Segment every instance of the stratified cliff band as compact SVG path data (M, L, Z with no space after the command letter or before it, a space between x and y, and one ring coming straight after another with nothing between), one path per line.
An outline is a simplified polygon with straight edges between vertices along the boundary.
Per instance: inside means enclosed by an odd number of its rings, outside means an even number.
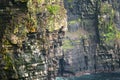
M62 41L64 37L66 28L67 28L67 20L66 11L64 8L63 1L61 0L0 0L0 80L50 80L54 80L59 71L59 59L61 59L63 54L62 51L61 47L62 45Z

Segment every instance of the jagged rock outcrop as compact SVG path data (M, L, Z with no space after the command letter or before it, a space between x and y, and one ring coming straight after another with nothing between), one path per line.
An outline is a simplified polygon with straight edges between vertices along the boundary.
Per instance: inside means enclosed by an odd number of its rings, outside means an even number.
M65 33L66 28L67 30L67 20L66 11L64 8L63 1L61 0L53 0L55 1L47 0L0 0L0 71L1 69L0 75L0 79L3 80L9 80L13 79L20 80L22 79L27 80L54 80L58 73L59 67L59 60L62 56L62 48L61 50L62 42L62 38L63 40Z

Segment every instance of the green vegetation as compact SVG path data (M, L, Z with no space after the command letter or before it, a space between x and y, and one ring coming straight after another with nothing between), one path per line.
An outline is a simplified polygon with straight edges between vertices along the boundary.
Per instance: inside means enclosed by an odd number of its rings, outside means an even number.
M72 20L68 22L69 25L74 24L81 21L80 17L79 19L75 20Z
M70 40L64 40L64 43L62 47L65 51L66 50L74 48L74 47L71 42Z
M47 9L49 12L49 13L54 15L57 14L60 9L60 6L58 5L49 5L48 4Z
M115 24L113 20L114 20L114 11L111 6L111 5L107 3L102 3L104 4L101 4L100 14L99 21L99 28L101 37L103 37L101 40L107 44L110 44L112 40L112 42L113 42L115 38L116 33Z
M78 21L74 20L73 21L69 21L68 25L69 24L74 24Z
M100 10L101 8L100 12L101 10L101 14L106 14L110 12L112 7L110 7L112 6L107 3L102 3L101 6Z
M116 39L120 39L120 33L116 27L114 20L115 20L114 15L115 17L115 12L116 12L112 7L110 4L106 3L102 3L101 6L100 11L99 24L99 28L101 39L102 42L109 45L112 44L114 44Z
M119 39L120 39L120 31L116 31L116 38Z
M5 54L3 60L4 58L4 60L6 64L4 68L4 69L8 69L12 67L13 63L12 62L12 58L7 54Z
M54 31L54 18L52 18L52 15L49 20L49 23L47 28L48 28L50 32Z
M37 1L39 4L43 2L43 0L37 0Z
M73 2L73 0L68 0L68 2Z
M17 2L18 1L23 2L27 2L29 0L14 0Z

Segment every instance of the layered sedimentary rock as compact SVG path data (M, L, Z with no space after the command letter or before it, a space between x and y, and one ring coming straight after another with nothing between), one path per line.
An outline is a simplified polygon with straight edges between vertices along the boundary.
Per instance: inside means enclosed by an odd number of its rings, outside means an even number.
M0 0L0 68L1 70L0 75L0 79L3 80L15 79L18 80L54 80L57 75L58 75L59 67L59 59L63 56L61 47L62 45L62 40L64 37L65 31L67 28L67 20L66 11L64 8L63 1L61 0Z
M89 72L98 71L110 71L119 70L120 66L119 61L119 12L119 1L117 0L64 0L65 8L67 9L68 19L68 27L69 33L68 31L67 36L64 42L66 44L62 47L65 47L65 58L66 64L65 69L69 71L71 71L75 73L79 72L83 72L87 71ZM72 34L73 36L70 35Z

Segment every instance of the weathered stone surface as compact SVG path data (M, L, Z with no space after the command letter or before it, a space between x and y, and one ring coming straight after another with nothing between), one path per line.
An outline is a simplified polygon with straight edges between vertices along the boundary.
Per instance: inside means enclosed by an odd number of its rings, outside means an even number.
M119 23L118 21L119 17L119 13L120 13L118 8L119 6L119 2L118 0L114 1L116 0L64 0L65 8L67 9L68 19L68 30L65 41L64 42L63 49L65 49L65 62L66 62L70 65L67 65L63 68L66 70L72 71L72 72L76 73L88 71L89 72L93 72L98 71L96 72L105 71L114 71L114 70L118 71L120 70L119 65L119 58L114 56L119 56L119 40L118 36L119 34ZM64 70L64 73L66 76L67 72L66 74ZM116 15L117 17L117 18L115 17Z
M60 41L58 37L62 37L63 39L63 34L67 28L67 20L66 11L63 4L63 0L14 0L0 0L0 49L0 55L2 55L0 58L0 67L2 70L0 73L0 79L4 80L15 79L20 79L29 80L27 79L36 80L48 80L55 79L55 74L57 77L58 68L55 67L60 65L56 63L55 58L58 62L59 60L59 56L60 58L62 53L60 50L62 49L57 49L61 47L59 42L62 42L62 38ZM56 54L56 49L60 52ZM52 72L51 70L50 72L49 68L53 68ZM65 27L63 29L62 25L63 26Z

